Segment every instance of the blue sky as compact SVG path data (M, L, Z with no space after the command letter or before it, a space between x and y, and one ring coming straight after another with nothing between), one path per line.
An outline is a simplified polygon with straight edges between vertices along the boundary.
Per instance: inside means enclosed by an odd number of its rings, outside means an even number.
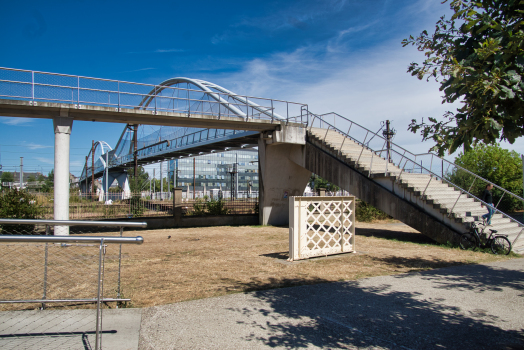
M402 48L400 43L403 38L420 33L424 29L432 30L439 17L450 12L447 4L442 5L439 0L222 1L107 1L62 0L44 1L3 2L0 14L0 66L155 84L172 77L183 76L211 81L237 93L307 103L315 113L337 112L373 130L378 130L381 120L390 119L398 133L394 141L415 152L425 152L431 144L421 144L420 137L406 131L411 118L438 117L453 106L442 105L438 84L419 81L405 72L410 61L422 61L422 56L413 48ZM54 137L51 120L23 119L0 117L0 145L1 163L7 171L15 169L23 155L25 171L42 170L46 173L52 169ZM78 176L93 140L103 140L114 146L125 126L121 124L74 122L71 140L71 171ZM509 148L524 154L524 143L520 140Z

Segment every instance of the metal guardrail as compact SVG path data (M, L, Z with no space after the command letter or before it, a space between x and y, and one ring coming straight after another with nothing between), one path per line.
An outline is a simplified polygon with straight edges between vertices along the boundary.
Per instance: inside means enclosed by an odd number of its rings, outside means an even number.
M45 220L23 219L6 219L0 218L0 224L17 224L21 225L26 224L42 225L57 226L96 226L115 227L124 228L122 227L147 228L147 222L119 222L91 221L69 220Z
M114 108L119 111L124 108L149 110L155 113L164 112L221 116L242 117L246 119L286 120L299 114L306 104L217 91L207 91L196 89L149 84L46 72L0 67L0 97L6 98L27 100L35 102L59 102L77 105L93 105Z
M69 334L81 334L85 346L87 334L95 334L95 349L102 349L102 303L113 302L127 302L131 299L121 297L120 292L121 263L122 255L122 244L141 244L145 241L141 236L133 237L122 237L122 232L124 227L146 228L147 223L112 222L41 220L13 219L0 219L0 225L34 225L57 226L115 227L120 229L120 237L108 236L88 236L6 235L0 236L0 249L7 248L3 255L9 261L3 261L1 265L2 270L9 275L9 283L5 279L2 287L7 289L11 294L13 289L22 288L20 292L34 295L39 292L25 286L12 285L20 280L27 280L42 288L42 298L6 298L6 294L1 295L0 305L24 304L41 304L41 320L36 313L27 313L28 317L32 317L31 322L14 322L21 327L16 334L0 335L2 339L6 337L12 340L15 347L20 346L16 341L24 342L19 337L29 334L45 335L40 329L51 323L46 319L50 315L43 312L47 303L73 303L78 304L96 303L96 310L95 333L84 329L78 332L65 332ZM96 277L96 296L91 298L48 298L48 284L53 281L56 285L57 280L49 281L48 276L51 270L56 270L54 275L66 280L65 284L61 284L55 288L59 292L79 289L79 285L71 287L68 283L76 277L82 285L90 284L89 280L76 276L70 276L68 273L75 268L82 268L82 260L89 260L88 248L98 246L98 270ZM116 298L104 298L104 286L106 247L117 243L120 247L118 255L118 282ZM42 280L30 274L35 268L28 270L27 266L34 266L33 261L43 261L43 276ZM0 315L0 324L2 328L13 329L13 322L3 322L1 317L23 317L23 313L12 314L8 312ZM76 262L75 266L62 266L63 261ZM50 263L52 257L51 250L60 257ZM23 327L36 327L39 331L34 333ZM53 336L50 341L57 342L56 332L50 332ZM12 254L17 248L19 252L16 260ZM16 278L17 273L24 274L23 278ZM53 343L53 348L58 348L59 344ZM67 254L77 254L73 257L67 256ZM73 247L73 251L64 248L68 247ZM76 253L75 248L83 250ZM90 325L78 325L88 327ZM62 255L66 254L67 259Z
M524 198L517 195L481 177L466 169L432 153L415 154L390 141L389 154L386 147L387 139L380 135L334 112L318 115L308 112L308 128L310 129L315 126L326 129L326 137L328 130L334 130L363 147L358 159L360 160L364 149L371 151L370 170L373 163L374 154L380 157L386 151L384 172L388 174L388 164L393 164L402 169L399 177L404 173L418 173L431 175L423 194L425 195L432 178L439 179L458 190L459 194L449 214L453 211L461 196L465 194L486 206L492 208L506 218L522 227L522 223L507 213L500 207L503 197L507 196L518 202L524 203ZM489 183L503 194L494 206L481 200L478 195L472 193L476 181L481 184L480 189ZM461 176L468 179L467 183L459 185L451 181L452 178L460 178ZM511 244L514 244L523 233L523 227ZM340 130L341 126L347 127L347 131Z
M137 157L139 161L152 156L158 156L193 146L204 142L224 140L228 140L237 137L243 136L247 133L238 130L214 129L203 129L198 131L175 138L162 143L144 147L144 148L137 151ZM127 166L132 163L135 156L131 153L123 155L117 154L117 149L109 151L109 167L122 166ZM95 175L103 172L106 168L105 161L97 157L95 162L94 171ZM85 181L86 177L86 168L85 164L80 176L80 181ZM87 178L91 177L93 173L92 166L87 166ZM91 159L90 153L87 158ZM215 132L210 134L210 130Z

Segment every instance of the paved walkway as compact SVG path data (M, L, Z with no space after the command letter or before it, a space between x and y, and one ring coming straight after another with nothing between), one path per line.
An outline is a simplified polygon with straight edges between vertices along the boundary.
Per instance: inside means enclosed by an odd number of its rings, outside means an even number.
M104 349L118 350L207 349L432 349L472 349L509 350L524 349L524 258L484 265L459 266L417 273L378 277L352 281L272 290L191 301L144 309L104 310L103 337ZM0 313L0 336L0 349L94 349L94 332L86 334L84 328L92 331L96 310L46 310L42 311L20 311ZM28 325L33 333L27 334Z
M353 281L264 291L191 301L144 309L142 315L139 349L390 349L524 349L523 333L524 323L524 258L484 265L474 265L446 268L419 273L377 277Z

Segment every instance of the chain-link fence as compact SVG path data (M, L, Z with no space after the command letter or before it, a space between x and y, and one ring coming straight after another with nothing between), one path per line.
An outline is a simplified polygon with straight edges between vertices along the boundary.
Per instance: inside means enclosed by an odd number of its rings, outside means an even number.
M126 305L130 300L123 297L121 280L122 252L122 244L141 244L144 240L140 237L122 237L124 227L146 227L145 223L97 222L75 221L14 220L0 219L0 224L4 230L7 225L10 235L0 235L0 270L3 276L0 288L0 349L101 349L103 334L113 336L117 331L103 326L103 308L117 308ZM82 235L68 236L53 236L54 226L68 227ZM91 236L104 230L104 236ZM33 234L28 235L28 227Z
M257 197L253 198L239 198L235 199L225 198L206 198L184 199L181 205L182 209L182 215L187 216L223 215L258 214L259 210L259 201Z

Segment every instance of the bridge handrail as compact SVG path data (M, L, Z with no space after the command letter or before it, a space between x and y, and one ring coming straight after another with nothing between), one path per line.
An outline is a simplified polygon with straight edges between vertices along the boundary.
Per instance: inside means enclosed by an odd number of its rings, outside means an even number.
M133 154L131 153L123 155L116 155L116 148L113 154L113 159L109 160L110 165L119 165L127 163L129 157L133 157ZM185 138L189 139L189 138L193 137L193 144L194 142L194 137L198 134L202 134L211 129L203 129L187 134L180 136L170 140L172 145L178 145L178 140L182 140ZM85 163L79 179L85 179L85 176L91 176L91 173L89 171L92 167L88 165L88 170L86 173ZM100 169L106 169L101 163L100 159L97 159L95 163L94 172L96 173L100 172ZM234 135L236 130L226 129L220 129L224 132L220 136L224 137L229 134L226 132L231 131ZM147 149L137 150L137 156L140 154L147 155ZM163 146L156 144L158 145L145 146L148 147L156 147L160 148ZM221 137L214 136L210 139L220 138ZM185 145L190 145L189 140ZM173 148L173 146L168 146L168 148Z
M470 171L443 158L442 158L435 154L430 152L427 153L415 154L394 143L390 141L390 144L413 156L417 157L429 155L430 156L448 164L448 170L451 165L487 183L492 184L496 188L512 196L521 201L524 201L524 198L521 197L493 183ZM387 142L387 140L382 136L334 112L327 113L319 115L314 114L309 111L309 114L313 115L313 119L318 118L320 119L324 116L331 114L333 114L340 118L345 120L349 122L353 125L355 125L374 135L373 137L377 137ZM345 136L356 142L361 145L365 145L353 137L326 121L322 119L322 122L327 124L341 133ZM312 128L313 120L309 127ZM371 148L365 146L369 149Z
M464 171L468 174L472 175L475 179L468 190L466 190L444 177L444 173L442 169L442 175L437 174L431 170L416 163L416 157L415 160L406 157L406 153L418 156L395 144L390 141L390 145L395 146L404 151L403 154L390 147L390 151L395 153L402 157L398 164L399 168L404 158L406 162L401 172L401 175L408 161L424 170L431 176L426 189L432 177L439 178L458 190L460 191L459 196L450 211L454 209L461 195L466 194L476 200L500 213L511 221L518 224L522 228L523 224L498 208L505 193L520 201L524 201L524 198L523 198L508 191L477 175L466 169L437 156L432 153L420 154L423 155L430 155L435 157L442 161L454 166ZM470 192L476 179L479 179L494 186L499 189L504 193L496 205L486 203L475 195ZM375 150L363 144L366 142L361 142L352 137L347 133L337 128L332 124L321 118L329 114L333 114L351 123L349 130L355 125L359 126L367 132L365 139L367 139L367 134L372 133L373 137L377 137L387 142L385 138L374 132L335 113L328 113L319 115L309 112L313 117L310 124L308 119L309 129L313 128L314 120L317 118L328 126L328 130L331 129L340 133L344 136L354 141L360 145L370 150L375 154L379 152L382 153L385 149ZM515 243L522 233L524 229L519 232L518 236L514 239L513 243ZM374 161L372 157L371 162ZM446 176L448 173L446 170Z
M163 86L156 84L150 84L133 82L121 80L108 79L58 73L29 70L4 67L0 67L0 71L9 71L31 73L32 77L32 82L15 80L0 79L0 82L23 84L35 86L46 86L50 87L75 89L85 91L93 91L118 94L125 93L125 95L148 96L149 93L124 92L120 91L120 84L126 84L153 88L154 92L160 88L178 91L197 92L206 95L213 94L221 96L229 96L229 97L261 100L265 101L278 102L300 106L308 106L303 103L283 100L271 98L267 98L248 95L231 94L218 91L209 92L197 89L167 86ZM34 80L34 74L38 74L56 76L71 78L77 79L77 85L61 85L37 83ZM119 87L118 90L97 89L80 87L79 79L117 83ZM175 100L185 100L212 103L221 103L217 101L192 99L178 97L162 96L155 95L155 97L164 98L169 98ZM34 100L49 100L64 101L60 99L40 98L34 96L34 89L31 97L25 96L0 95L6 97L28 98ZM119 103L104 103L104 105L138 107L134 105L123 105ZM246 103L235 103L227 102L227 104L245 107ZM257 108L264 108L273 109L273 107L257 106ZM98 103L91 101L81 101L88 103Z
M144 228L148 227L146 222L140 222L98 221L67 220L54 220L32 219L12 219L0 218L0 225L5 224L21 224L25 225L29 224L36 225L63 226L93 226L116 227L125 227Z

